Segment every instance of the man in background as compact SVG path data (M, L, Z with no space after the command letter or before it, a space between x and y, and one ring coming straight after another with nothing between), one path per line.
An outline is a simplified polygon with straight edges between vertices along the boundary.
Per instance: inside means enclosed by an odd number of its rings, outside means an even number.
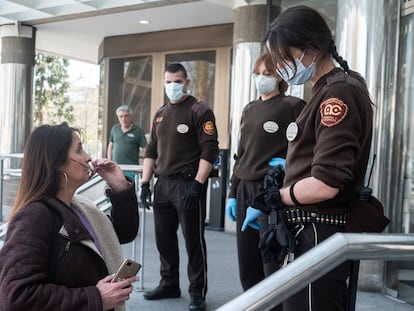
M143 130L132 122L131 109L126 105L122 105L116 109L116 114L120 123L114 125L111 130L107 152L107 158L119 164L126 164L135 165L139 164L139 160L140 148L145 148L147 144L147 141ZM126 173L126 175L131 175L130 177L134 178L133 174Z

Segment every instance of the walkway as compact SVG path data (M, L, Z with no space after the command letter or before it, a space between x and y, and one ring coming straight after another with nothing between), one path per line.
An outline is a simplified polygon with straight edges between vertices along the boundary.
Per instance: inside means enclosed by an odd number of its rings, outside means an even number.
M239 281L235 234L210 230L206 230L206 237L208 261L208 268L209 288L206 300L208 311L214 310L242 293L242 289ZM180 279L182 295L180 299L167 299L156 301L148 301L143 299L143 292L139 287L139 281L135 287L136 287L127 304L127 311L179 311L188 310L189 296L187 291L188 283L186 269L187 258L181 232L179 232L180 254L181 261L180 266ZM146 212L146 219L145 248L144 267L143 290L149 290L157 286L159 281L159 259L154 240L152 212ZM399 301L378 293L358 292L356 310L359 311L370 311L374 310L379 311L385 310L390 311L414 311L414 307L403 302ZM131 244L123 246L125 257L132 257L132 251ZM140 237L138 237L136 248L136 259L139 260L140 256Z

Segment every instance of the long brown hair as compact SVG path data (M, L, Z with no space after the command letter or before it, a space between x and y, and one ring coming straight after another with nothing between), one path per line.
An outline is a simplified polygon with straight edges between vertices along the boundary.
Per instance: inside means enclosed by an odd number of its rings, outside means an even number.
M22 208L33 202L40 201L57 194L62 174L59 169L67 160L68 153L72 143L72 134L74 131L79 132L79 130L70 127L65 122L59 125L43 125L34 130L29 137L24 150L24 157L22 163L22 172L18 190L12 211L8 221Z

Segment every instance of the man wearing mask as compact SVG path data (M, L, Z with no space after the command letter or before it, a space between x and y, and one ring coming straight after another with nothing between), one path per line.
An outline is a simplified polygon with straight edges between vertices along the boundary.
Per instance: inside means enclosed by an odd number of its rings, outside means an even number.
M177 236L178 225L181 224L183 235L185 240L188 257L188 265L189 291L191 298L189 310L201 311L205 310L205 297L207 290L207 272L206 249L204 236L205 206L200 203L205 196L206 182L218 153L218 146L217 133L214 114L208 106L187 93L187 89L190 82L185 68L180 63L174 63L167 66L165 73L165 91L169 101L158 110L153 119L150 141L146 149L143 169L141 199L144 203L148 203L151 196L149 182L154 172L158 177L154 190L154 222L156 242L160 257L161 264L160 271L161 279L158 287L144 294L144 298L148 300L154 300L166 298L177 298L181 296L179 284L179 254Z

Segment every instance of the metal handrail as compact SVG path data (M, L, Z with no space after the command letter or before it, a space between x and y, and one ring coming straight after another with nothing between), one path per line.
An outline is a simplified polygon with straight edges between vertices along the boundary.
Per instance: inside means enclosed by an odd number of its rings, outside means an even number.
M334 268L348 260L372 259L381 260L394 260L403 261L414 260L414 235L398 234L365 234L337 233L321 243L283 268L276 272L242 294L224 305L217 309L217 311L250 310L265 310L282 302L305 287L310 283L318 279Z
M12 153L10 154L0 154L0 224L3 220L3 180L5 176L10 176L19 177L21 173L21 169L5 169L4 165L4 161L7 159L22 159L23 157L23 153ZM1 229L4 226L0 226Z

